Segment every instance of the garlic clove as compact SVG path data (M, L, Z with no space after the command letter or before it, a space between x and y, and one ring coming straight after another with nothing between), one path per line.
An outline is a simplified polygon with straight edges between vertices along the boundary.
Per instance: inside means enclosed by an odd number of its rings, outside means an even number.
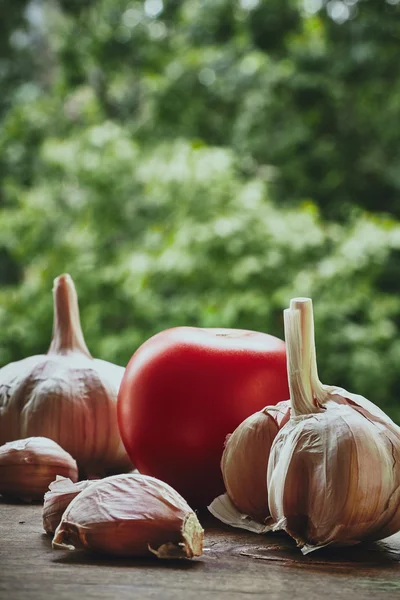
M0 447L0 494L5 496L26 501L42 500L49 485L58 475L70 478L73 482L78 480L78 471L76 461L54 441L43 437L31 437L7 443Z
M262 522L269 515L266 480L266 472L269 454L272 443L279 429L277 424L267 412L259 412L252 415L239 425L230 437L225 447L221 463L221 467L227 494L240 512L249 516L256 521Z
M277 406L268 407L246 418L227 439L221 462L221 468L227 493L229 497L239 512L262 524L270 515L268 504L266 474L270 450L274 439L279 431L280 423L289 417L290 402L282 402Z
M87 348L81 328L77 296L74 284L69 275L61 275L54 281L54 314L53 335L48 354L30 357L3 367L0 371L0 443L33 436L43 436L52 439L58 443L77 460L80 469L86 476L131 470L132 465L120 438L116 410L117 396L125 368L92 357Z
M266 475L270 451L273 441L279 430L290 419L290 401L284 401L272 406L268 406L244 420L231 435L227 436L221 463L221 468L227 493L218 497L208 506L208 510L219 520L228 525L260 533L264 533L270 530L272 526L268 504L268 497Z
M55 533L52 547L64 549L89 549L97 552L121 556L148 556L154 554L160 558L190 558L201 555L203 542L203 530L195 514L183 498L167 484L152 477L131 473L108 477L93 484L84 490L69 504Z
M43 527L46 532L53 534L61 521L62 516L65 510L72 500L82 491L98 480L85 480L74 483L71 479L61 476L57 476L55 481L51 482L49 488L44 497L44 503L42 516L43 518Z
M275 522L275 530L284 529L294 538L305 553L330 545L353 545L365 540L381 539L400 530L400 472L396 466L400 460L400 428L372 403L365 399L331 386L322 386L317 377L311 299L296 299L295 305L285 312L285 331L292 410L291 420L278 432L271 449L267 478L270 513Z

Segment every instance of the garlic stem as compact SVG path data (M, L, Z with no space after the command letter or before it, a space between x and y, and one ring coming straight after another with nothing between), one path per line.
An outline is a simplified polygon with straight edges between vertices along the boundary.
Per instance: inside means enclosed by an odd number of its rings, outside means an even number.
M77 295L73 281L69 274L63 274L55 279L53 288L54 310L53 332L52 341L47 354L67 354L70 352L80 352L91 358L91 355L86 345L81 327Z
M303 341L303 347L306 346L309 348L309 356L310 382L313 396L321 405L325 402L328 394L332 387L321 383L318 374L316 355L313 308L312 300L309 298L293 298L290 303L290 307L300 310L301 316L301 327L305 337L305 341Z
M287 350L287 358L289 383L293 415L301 415L319 412L318 403L323 403L326 396L325 386L319 381L317 368L314 331L312 300L308 298L293 298L290 304L290 308L284 311L285 335Z

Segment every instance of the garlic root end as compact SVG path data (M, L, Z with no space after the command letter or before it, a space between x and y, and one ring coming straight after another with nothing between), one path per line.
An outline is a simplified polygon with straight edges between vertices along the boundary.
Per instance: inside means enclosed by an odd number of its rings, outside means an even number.
M81 549L84 547L80 540L79 533L73 525L60 523L60 524L56 529L52 542L52 548L54 549L74 551L74 550Z
M191 512L185 519L183 524L181 533L184 541L177 544L170 542L163 544L156 549L153 549L149 544L148 547L149 551L159 558L162 559L174 559L191 558L202 555L203 549L203 537L204 531L199 522L195 514Z

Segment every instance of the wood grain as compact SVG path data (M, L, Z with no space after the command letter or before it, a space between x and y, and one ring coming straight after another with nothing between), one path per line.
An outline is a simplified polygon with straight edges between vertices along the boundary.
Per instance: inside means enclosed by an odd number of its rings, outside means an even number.
M0 600L69 600L76 598L87 600L134 600L160 599L164 600L251 599L286 600L303 597L309 600L325 598L367 600L400 600L400 534L375 544L344 549L324 550L304 557L291 540L282 535L260 536L222 526L209 515L199 515L206 529L205 554L194 561L125 560L96 556L81 552L72 553L52 550L50 538L43 532L41 520L41 505L16 505L0 503Z

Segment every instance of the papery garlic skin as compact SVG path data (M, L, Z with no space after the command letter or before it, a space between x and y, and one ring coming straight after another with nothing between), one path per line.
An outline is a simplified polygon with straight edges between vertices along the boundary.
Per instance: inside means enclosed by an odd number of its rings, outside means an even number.
M125 368L91 357L84 340L80 322L77 296L73 282L69 275L62 275L54 281L54 314L53 337L48 354L33 356L10 364L0 369L0 443L31 436L45 436L57 442L77 460L79 468L86 474L101 475L108 471L129 470L132 466L121 441L117 422L116 403L119 388Z
M57 476L55 481L50 482L49 489L44 496L44 501L42 517L43 519L43 527L46 533L53 534L60 523L63 514L65 510L74 498L85 489L94 483L99 480L86 480L75 482L68 478L60 476Z
M43 437L32 437L7 443L0 447L0 495L29 502L42 500L49 485L58 475L69 478L73 482L78 480L78 468L75 460L54 441Z
M306 552L331 544L338 545L352 545L364 540L381 539L400 530L400 429L375 420L348 406L330 403L324 412L308 416L295 417L278 433L271 451L268 474L269 508L276 524L274 529L285 529Z
M314 330L314 322L312 302L311 298L293 298L290 303L290 308L283 312L288 319L290 311L299 311L298 316L299 321L298 328L289 326L292 338L290 348L287 352L287 362L292 364L292 373L288 375L291 380L292 392L296 394L296 410L298 414L309 414L310 405L316 413L330 401L364 409L374 416L390 424L395 425L388 415L372 402L361 395L348 392L342 388L321 383L318 376ZM301 377L296 376L301 370ZM285 322L285 333L288 328ZM300 383L300 389L297 388Z
M271 446L278 431L278 425L268 412L261 411L252 415L239 425L227 442L221 462L221 468L227 493L238 510L258 521L263 522L267 515L269 515L266 479L265 475Z
M52 547L64 549L88 549L96 552L121 556L148 556L153 554L161 558L190 558L201 555L203 542L203 530L195 514L183 498L167 484L152 477L131 473L108 477L95 483L84 490L69 504L55 533Z
M239 511L237 507L233 503L228 494L224 493L213 500L211 504L207 507L210 513L220 521L232 527L238 528L260 534L266 533L272 530L274 524L269 522L267 525L260 521L254 519L248 515Z
M297 299L285 313L285 330L292 409L292 419L278 432L271 449L267 476L269 507L276 529L285 529L297 542L304 553L329 545L353 545L361 541L382 539L400 530L400 429L375 405L362 397L350 394L344 390L320 384L316 376L315 346L313 341L312 306L310 299Z

